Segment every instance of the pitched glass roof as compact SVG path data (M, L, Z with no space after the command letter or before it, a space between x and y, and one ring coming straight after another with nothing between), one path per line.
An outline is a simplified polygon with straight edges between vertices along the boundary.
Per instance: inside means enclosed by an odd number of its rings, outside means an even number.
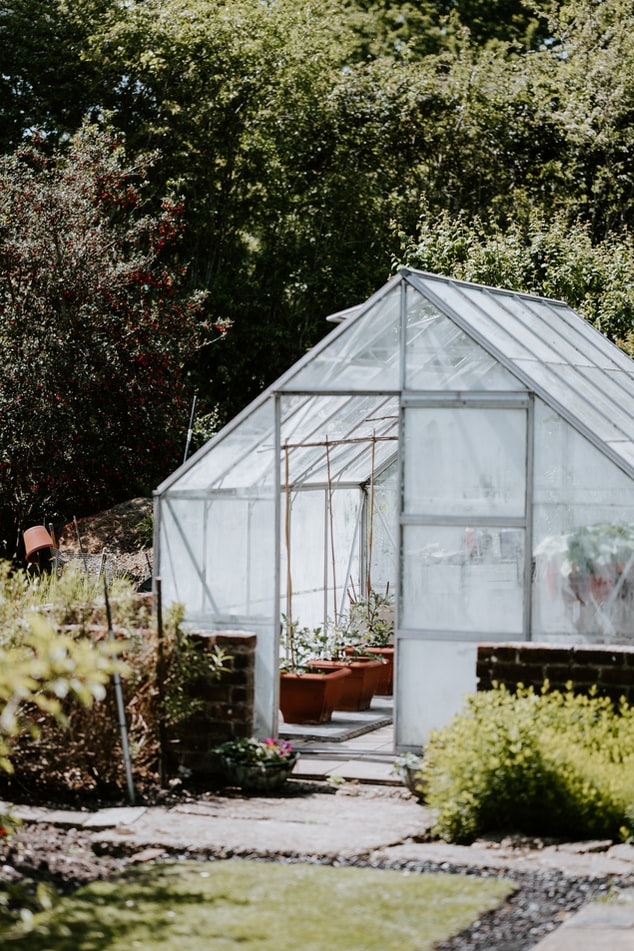
M603 335L564 303L524 294L456 281L407 269L402 274L405 280L443 311L470 336L477 341L530 389L539 395L573 425L634 476L634 362Z
M324 483L361 483L390 462L397 450L399 396L403 389L426 392L507 391L528 390L536 393L634 478L634 362L563 302L444 278L411 269L405 269L364 303L332 317L339 325L157 489L157 495L171 488L185 492L244 491L273 483L271 469L276 444L275 400L279 407L279 446L282 485L288 463L289 482L295 486Z

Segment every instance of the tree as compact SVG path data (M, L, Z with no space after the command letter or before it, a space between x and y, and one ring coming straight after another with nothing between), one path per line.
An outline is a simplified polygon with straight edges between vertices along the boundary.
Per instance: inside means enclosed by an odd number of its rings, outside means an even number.
M417 238L405 241L400 261L406 265L464 280L517 290L563 300L634 357L634 289L630 278L634 268L634 242L628 234L610 236L600 242L593 241L590 225L581 219L571 220L561 211L550 216L535 211L522 220L513 220L504 229L494 222L443 213L436 215L426 210L421 217Z
M179 239L181 207L177 201L166 199L156 214L143 203L143 187L148 161L126 168L120 140L88 125L77 134L68 153L46 156L37 140L0 161L0 342L3 358L0 367L0 526L5 548L12 545L16 528L40 522L44 516L81 514L136 493L144 493L173 467L181 454L187 415L184 363L206 335L201 325L204 297L182 293L184 273L166 264L168 249Z

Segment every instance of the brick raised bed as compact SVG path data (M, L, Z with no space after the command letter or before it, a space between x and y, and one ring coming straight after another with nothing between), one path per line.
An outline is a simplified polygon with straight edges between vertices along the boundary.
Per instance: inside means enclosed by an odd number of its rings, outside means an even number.
M519 683L539 689L547 679L551 688L565 690L568 684L572 684L574 691L585 692L594 684L599 695L608 696L617 702L622 695L630 704L634 703L634 647L619 645L566 646L527 642L511 642L507 643L485 643L478 645L477 670L478 690L491 689L494 682L513 688Z
M196 699L204 700L203 706L185 722L180 724L170 739L167 767L170 772L179 767L189 770L197 777L218 775L220 768L212 752L214 747L226 741L242 737L250 737L253 733L256 635L250 633L235 631L218 632L194 632L191 638L200 640L202 650L211 650L216 644L227 654L226 671L217 680L210 678L205 683L197 682L193 687Z

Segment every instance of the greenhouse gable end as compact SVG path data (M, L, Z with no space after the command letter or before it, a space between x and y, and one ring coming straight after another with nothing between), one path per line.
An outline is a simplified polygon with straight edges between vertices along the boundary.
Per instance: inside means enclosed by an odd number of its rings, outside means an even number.
M257 634L255 732L274 735L278 728L280 626L285 615L310 628L336 625L353 600L373 590L395 594L395 735L398 748L419 747L433 727L444 725L476 685L477 643L530 641L554 644L630 642L634 596L634 363L564 303L405 269L362 305L342 313L334 330L173 474L155 492L155 560L165 602L183 602L188 621L199 630L244 630Z

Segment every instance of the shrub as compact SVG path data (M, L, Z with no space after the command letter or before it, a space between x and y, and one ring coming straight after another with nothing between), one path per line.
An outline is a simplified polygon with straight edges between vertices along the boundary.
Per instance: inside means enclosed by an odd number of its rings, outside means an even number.
M435 812L434 834L449 841L470 841L486 831L516 831L531 835L565 838L605 837L626 839L634 835L634 709L622 702L617 710L608 698L548 690L548 684L541 696L521 687L514 694L502 687L468 697L465 709L445 728L432 734L424 756L423 773L427 790L426 802Z
M44 795L101 793L124 789L125 779L116 697L110 678L115 666L107 660L115 653L122 677L129 745L137 784L154 784L159 778L161 726L173 731L195 714L200 704L191 687L222 674L225 656L219 649L201 652L181 628L182 610L178 604L164 612L162 655L163 690L158 683L159 656L157 628L146 598L140 597L128 580L113 578L108 587L115 643L109 639L103 579L73 568L34 579L0 561L0 786L10 793L24 789ZM17 691L21 701L16 705L10 699ZM14 774L2 776L3 768Z

